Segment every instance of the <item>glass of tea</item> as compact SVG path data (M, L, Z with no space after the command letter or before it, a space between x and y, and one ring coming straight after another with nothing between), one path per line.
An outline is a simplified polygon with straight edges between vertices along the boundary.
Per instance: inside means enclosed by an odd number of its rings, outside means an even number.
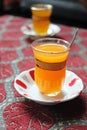
M66 63L70 48L70 43L65 40L56 38L44 38L36 40L32 43L32 45L33 51L35 59L35 73L34 71L35 81L37 86L42 94L44 94L48 96L55 96L59 93L61 92L64 82L66 74Z
M50 24L50 17L52 13L52 7L53 9L52 5L48 4L34 4L36 5L32 5L31 8L32 16L33 28L36 33L36 34L41 35L46 35Z

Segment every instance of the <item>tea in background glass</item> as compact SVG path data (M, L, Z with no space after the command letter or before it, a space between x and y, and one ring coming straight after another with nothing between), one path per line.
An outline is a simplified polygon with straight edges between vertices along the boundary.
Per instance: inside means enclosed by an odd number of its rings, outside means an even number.
M46 35L50 24L50 17L52 13L52 5L46 4L36 4L31 6L32 16L33 28L35 32L39 35Z
M38 89L39 87L40 92L48 96L55 96L62 90L62 86L63 86L66 74L66 63L70 48L69 47L70 43L66 41L61 39L53 38L42 38L44 39L39 39L33 42L32 45L33 50L35 59L35 72L34 77L35 75L35 81L37 85Z

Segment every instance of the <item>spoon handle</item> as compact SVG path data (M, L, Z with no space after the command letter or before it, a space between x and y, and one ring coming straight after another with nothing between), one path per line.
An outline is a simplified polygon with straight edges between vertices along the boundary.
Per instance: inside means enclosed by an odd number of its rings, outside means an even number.
M73 35L73 37L71 41L70 42L70 47L71 47L74 41L75 40L79 29L78 28L74 28Z

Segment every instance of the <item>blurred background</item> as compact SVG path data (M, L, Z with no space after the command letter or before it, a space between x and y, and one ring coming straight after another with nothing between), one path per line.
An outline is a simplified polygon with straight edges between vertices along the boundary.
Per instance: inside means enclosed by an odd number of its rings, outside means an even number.
M30 18L31 16L30 6L33 4L40 3L48 3L53 5L53 13L51 17L52 22L55 22L63 24L72 26L76 26L84 28L87 28L87 11L85 7L79 0L0 0L0 15L7 14L9 14L19 16ZM86 0L82 0L84 1Z

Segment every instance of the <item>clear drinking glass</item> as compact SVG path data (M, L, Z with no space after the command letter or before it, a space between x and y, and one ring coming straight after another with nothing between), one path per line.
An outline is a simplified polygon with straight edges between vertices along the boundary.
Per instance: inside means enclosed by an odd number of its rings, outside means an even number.
M35 32L39 35L43 35L47 34L48 29L50 24L50 17L52 13L52 7L53 9L52 5L48 4L34 4L36 5L32 5L31 8L32 16L33 28Z
M32 45L33 50L35 59L35 71L34 75L35 77L35 81L37 85L38 89L39 87L40 92L48 96L56 96L61 90L64 83L65 78L66 74L66 63L70 48L70 43L64 40L56 38L42 38L44 39L39 39L33 42Z

